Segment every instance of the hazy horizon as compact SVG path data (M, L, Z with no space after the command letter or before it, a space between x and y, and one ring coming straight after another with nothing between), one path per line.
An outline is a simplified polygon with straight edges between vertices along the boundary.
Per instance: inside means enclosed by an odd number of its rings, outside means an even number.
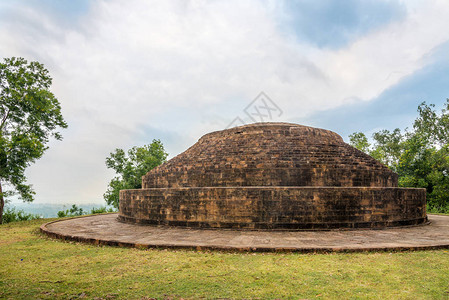
M4 208L13 208L13 207L17 210L22 210L26 213L34 214L39 215L44 218L48 218L57 217L58 211L70 209L73 204L77 205L77 207L81 208L86 212L90 212L92 208L97 208L106 206L106 203L99 205L98 203L82 204L76 203L56 204L58 203L26 203L20 202L22 203L17 203L9 202Z

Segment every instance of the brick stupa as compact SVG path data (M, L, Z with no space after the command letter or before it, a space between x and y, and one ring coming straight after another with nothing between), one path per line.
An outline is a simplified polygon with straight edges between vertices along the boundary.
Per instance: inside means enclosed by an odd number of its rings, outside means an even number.
M121 190L120 197L119 221L132 223L207 228L257 229L286 230L353 228L378 228L421 224L427 222L425 189L407 188L398 188L398 175L368 155L345 143L339 135L331 131L288 123L256 123L207 134L187 150L147 173L142 179L142 190Z

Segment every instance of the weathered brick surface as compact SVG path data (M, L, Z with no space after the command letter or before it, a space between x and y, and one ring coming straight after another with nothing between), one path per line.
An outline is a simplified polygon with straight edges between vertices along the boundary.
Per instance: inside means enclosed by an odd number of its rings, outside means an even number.
M172 225L178 226L253 229L322 229L345 228L373 228L390 226L420 224L426 220L425 201L425 189L365 187L361 188L337 187L229 187L208 188L200 187L198 188L166 188L131 190L122 190L120 196L120 220L143 224Z
M397 188L397 175L386 167L369 156L343 142L339 135L331 131L286 123L257 123L227 130L209 133L187 150L164 164L147 173L142 179L143 190L124 190L120 192L120 210L119 219L126 222L210 228L272 229L379 228L379 227L418 224L426 221L425 200L425 189L411 189Z
M397 175L389 169L371 157L345 143L339 135L330 131L293 124L277 123L257 123L254 124L206 134L195 144L186 151L146 174L143 179L142 184L143 188L187 187L248 186L382 186L392 187L397 186Z

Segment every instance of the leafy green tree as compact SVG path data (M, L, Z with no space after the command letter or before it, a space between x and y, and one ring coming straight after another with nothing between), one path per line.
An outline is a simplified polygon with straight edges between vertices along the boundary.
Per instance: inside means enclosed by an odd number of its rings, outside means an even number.
M7 196L18 195L22 200L32 202L34 193L30 185L26 184L25 169L42 156L46 149L50 136L60 140L63 138L57 130L59 126L66 129L67 125L63 118L58 100L49 89L53 80L43 65L37 62L28 63L24 58L4 58L4 60L0 65L0 197L0 223L2 223L3 209Z
M365 134L360 132L356 132L350 135L349 134L350 143L352 146L366 153L369 151L371 145L370 144Z
M114 170L119 176L113 178L110 182L104 197L107 204L118 208L119 204L119 191L123 189L138 189L142 187L142 176L152 169L165 162L168 155L165 151L163 145L160 140L153 140L150 145L145 145L142 147L134 147L129 150L126 155L124 150L120 149L117 149L109 155L106 160L106 166Z
M399 128L393 131L383 130L373 134L374 143L371 145L363 133L356 132L350 136L350 144L377 159L399 174L399 186L406 187L415 187L426 188L428 204L430 211L439 212L449 212L449 98L440 113L436 112L433 104L428 105L424 102L418 106L418 116L414 122L411 130L406 129L403 133Z
M371 153L373 157L381 161L385 164L389 166L394 170L397 170L397 166L399 162L399 157L401 154L401 142L403 138L402 134L400 129L397 128L391 132L388 130L382 130L373 134L374 144L374 151Z

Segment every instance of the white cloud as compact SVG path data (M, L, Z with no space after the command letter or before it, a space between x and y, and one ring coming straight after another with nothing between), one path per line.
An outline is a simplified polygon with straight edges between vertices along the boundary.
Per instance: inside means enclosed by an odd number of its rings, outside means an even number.
M54 80L54 91L60 100L69 125L62 142L54 142L46 156L30 169L29 178L35 185L39 201L78 203L100 201L112 173L106 170L103 159L116 147L128 148L146 140L168 137L166 145L172 155L190 146L202 133L225 128L262 89L284 110L283 119L297 119L314 111L338 106L349 101L370 100L405 76L421 68L426 62L426 54L449 38L448 5L439 1L414 4L406 18L400 22L392 23L366 35L344 48L336 51L319 49L297 40L280 31L274 4L266 5L265 1L109 1L94 1L88 13L77 19L79 23L72 26L59 26L57 18L31 7L17 7L12 17L0 22L0 53L4 56L23 56L41 61L49 68ZM222 109L229 101L234 107ZM151 136L158 132L163 136Z
M433 49L449 40L449 32L443 29L449 25L449 20L445 17L449 12L449 5L440 3L433 5L422 5L410 10L408 16L404 22L394 23L383 29L360 39L346 49L333 53L327 53L320 62L320 67L325 67L329 73L333 83L332 89L336 92L337 99L341 99L351 90L352 95L362 100L369 100L376 97L387 88L397 83L402 78L409 75L426 65L426 55L431 53Z

